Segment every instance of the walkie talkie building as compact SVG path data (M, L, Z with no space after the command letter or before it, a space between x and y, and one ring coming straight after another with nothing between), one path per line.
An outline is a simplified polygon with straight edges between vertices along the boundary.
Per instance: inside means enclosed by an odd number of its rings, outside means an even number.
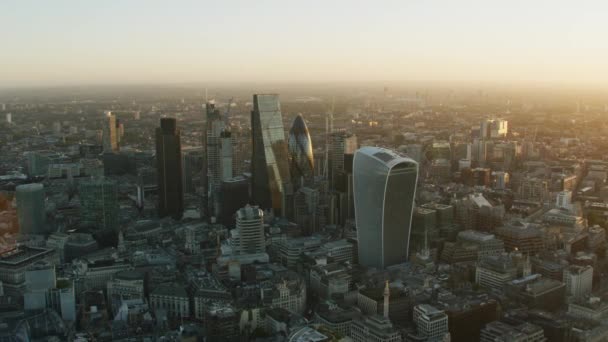
M406 262L408 257L411 226L418 172L418 165L414 160L400 155L393 151L377 147L364 147L356 151L354 158L354 191L355 213L358 241L359 261L361 265L383 269L388 266Z

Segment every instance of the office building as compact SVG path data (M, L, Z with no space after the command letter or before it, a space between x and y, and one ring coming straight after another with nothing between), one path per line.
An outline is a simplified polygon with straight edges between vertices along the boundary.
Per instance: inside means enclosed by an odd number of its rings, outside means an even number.
M506 255L499 256L489 256L481 259L476 268L476 282L479 286L491 289L501 290L505 284L514 279L517 275L517 268L510 257Z
M105 111L104 116L102 130L102 143L104 152L109 153L118 151L119 148L118 141L119 138L117 130L117 120L116 116L110 111Z
M252 157L252 199L254 203L264 209L273 209L276 215L281 215L283 211L285 184L290 182L290 177L288 151L284 133L279 98L277 94L255 94L253 98L253 110L251 114L251 122L253 142Z
M526 305L530 309L537 309L547 311L555 311L560 309L564 302L565 286L562 282L552 279L544 278L539 274L533 274L525 277L513 280L509 282L505 285L505 292L508 298L513 301L522 305Z
M26 284L26 279L25 274L27 270L40 261L44 261L51 265L56 265L59 261L57 254L54 250L50 249L30 247L22 245L0 252L0 279L2 286L5 295L22 295L25 290Z
M159 217L171 216L175 219L181 219L184 210L183 199L182 166L180 131L177 127L176 119L172 118L161 118L160 123L160 127L156 129L156 154L157 166L158 188L158 213Z
M408 257L411 226L418 173L418 164L412 160L387 149L375 147L364 147L355 152L354 163L354 193L355 209L359 254L359 261L363 266L382 268L407 261Z
M291 174L295 187L301 187L305 180L310 180L314 174L314 158L311 138L305 122L301 114L297 115L289 132L288 144L290 160L290 166Z
M480 341L483 342L508 341L519 342L543 342L547 341L544 335L543 329L539 326L529 323L524 323L513 325L500 321L495 321L487 324L481 331L481 336Z
M443 338L447 334L449 334L448 329L448 317L445 312L427 304L421 304L414 307L413 318L418 331L418 335L423 336L430 340L439 339Z
M330 183L330 188L335 188L336 178L340 172L348 169L347 160L348 162L346 155L354 155L358 147L358 143L357 138L354 134L346 132L334 132L330 134L328 152L328 176Z
M484 139L492 139L505 138L508 133L508 121L503 119L486 119L481 122L480 129L480 137Z
M235 213L249 202L249 180L241 175L233 178L222 181L220 189L220 214L218 218L218 222L228 227L233 227L235 223Z
M150 306L153 311L157 312L160 310L166 310L167 317L178 319L186 317L190 317L190 304L189 297L185 288L185 287L179 284L162 284L155 288L150 294Z
M222 144L222 135L226 128L226 126L219 110L215 108L215 103L206 103L206 125L204 141L206 157L205 162L205 183L207 207L207 216L211 217L217 215L218 207L218 195L222 177L221 174L222 158L221 154ZM228 152L224 149L224 155Z
M586 295L591 293L592 289L593 275L593 271L594 271L592 266L578 266L574 265L566 268L563 272L563 282L566 286L566 292L568 296L572 296L576 298L581 298Z
M250 254L265 253L266 249L265 243L264 226L264 212L256 206L250 206L248 205L237 211L236 223L236 227L239 236L238 249L238 254Z
M16 188L16 197L19 231L22 234L42 234L46 232L46 225L45 192L43 184L39 183L28 184L18 185Z
M83 226L92 227L100 229L116 229L118 226L118 216L119 210L117 185L115 181L103 177L87 179L79 182L79 195L81 206L81 223Z
M183 183L183 189L185 193L195 194L203 184L202 183L202 173L203 163L205 156L203 149L199 147L191 147L193 148L182 149Z
M351 330L351 337L354 342L401 342L402 338L400 333L393 325L389 319L378 315L367 317L362 317L353 319Z
M559 208L568 209L568 210L572 209L572 192L570 191L561 191L557 193L556 202L556 207Z

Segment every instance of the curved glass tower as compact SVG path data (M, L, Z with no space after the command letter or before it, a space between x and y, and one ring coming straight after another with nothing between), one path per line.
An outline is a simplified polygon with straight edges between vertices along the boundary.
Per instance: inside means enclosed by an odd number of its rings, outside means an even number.
M308 179L312 177L314 173L314 161L312 143L308 129L304 120L301 114L298 114L293 123L289 133L288 147L289 149L291 171L291 175L294 181L302 179Z
M252 97L254 106L251 116L252 137L253 142L252 153L252 195L254 203L265 209L273 209L278 216L283 210L284 185L290 182L290 173L288 159L288 153L280 108L279 98L278 94L257 94Z
M354 187L355 215L357 230L359 258L360 264L368 267L383 268L407 261L411 226L418 172L418 165L414 160L400 155L393 151L377 147L363 147L355 152L353 169Z

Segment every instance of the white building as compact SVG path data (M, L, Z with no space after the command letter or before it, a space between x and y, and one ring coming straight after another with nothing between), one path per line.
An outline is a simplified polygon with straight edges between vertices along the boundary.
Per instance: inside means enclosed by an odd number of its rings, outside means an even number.
M560 191L562 192L558 192L556 199L556 207L570 210L572 207L572 192L570 191Z
M566 286L566 294L576 298L580 298L587 294L591 293L592 288L593 268L592 266L570 266L564 270L563 275L563 281Z
M418 330L419 335L426 337L433 340L443 338L448 332L448 318L444 311L439 310L432 306L427 304L421 304L414 307L413 318Z

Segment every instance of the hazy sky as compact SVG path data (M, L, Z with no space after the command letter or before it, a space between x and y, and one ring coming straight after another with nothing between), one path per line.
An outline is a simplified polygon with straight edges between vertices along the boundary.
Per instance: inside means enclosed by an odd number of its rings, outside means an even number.
M73 0L1 0L0 7L0 86L108 83L250 81L396 81L425 80L566 83L608 87L608 1L514 0L507 1L469 0L411 0L381 1L334 0L152 1L107 0L103 1Z

